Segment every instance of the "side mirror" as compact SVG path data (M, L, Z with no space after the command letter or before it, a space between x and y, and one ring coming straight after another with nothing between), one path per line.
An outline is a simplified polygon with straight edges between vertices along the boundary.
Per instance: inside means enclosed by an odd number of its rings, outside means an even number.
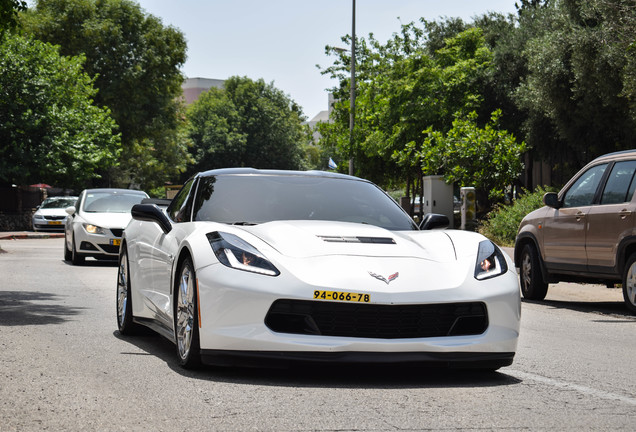
M172 229L172 225L166 214L162 211L154 204L137 204L132 207L131 212L132 217L136 220L153 222L158 224L165 233L169 233Z
M562 202L559 201L558 196L555 192L549 192L544 195L543 200L544 204L549 207L556 209L558 209L562 207Z
M419 226L420 230L424 230L441 229L447 228L450 224L449 219L446 215L437 214L433 213L428 213L423 217L422 221Z
M70 206L66 208L65 211L67 214L73 216L71 215L75 214L76 210L75 206Z

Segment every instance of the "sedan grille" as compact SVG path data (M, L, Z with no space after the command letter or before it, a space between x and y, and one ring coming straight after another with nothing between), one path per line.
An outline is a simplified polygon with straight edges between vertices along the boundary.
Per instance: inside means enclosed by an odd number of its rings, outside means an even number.
M393 339L475 335L484 333L489 325L485 303L478 302L412 305L385 305L282 299L273 303L264 322L273 332L284 333L349 337Z

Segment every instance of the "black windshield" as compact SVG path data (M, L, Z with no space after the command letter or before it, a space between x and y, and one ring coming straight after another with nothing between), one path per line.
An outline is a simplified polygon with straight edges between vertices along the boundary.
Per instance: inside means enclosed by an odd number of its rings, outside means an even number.
M389 197L375 185L361 180L305 175L238 175L204 176L199 183L194 211L194 221L212 221L233 224L253 224L281 220L321 220L365 223L393 230L412 230L417 229L410 217Z

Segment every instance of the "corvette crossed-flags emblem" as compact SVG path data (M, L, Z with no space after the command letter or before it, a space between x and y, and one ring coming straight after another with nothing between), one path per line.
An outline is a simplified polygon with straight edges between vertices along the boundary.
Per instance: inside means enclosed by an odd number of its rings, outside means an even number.
M395 280L399 275L399 271L391 275L386 278L383 276L370 271L367 273L373 277L384 282L388 285L391 281Z

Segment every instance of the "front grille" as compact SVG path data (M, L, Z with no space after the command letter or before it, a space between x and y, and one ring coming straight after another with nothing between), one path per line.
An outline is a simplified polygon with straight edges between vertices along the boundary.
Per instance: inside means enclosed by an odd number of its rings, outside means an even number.
M123 233L123 229L119 228L110 228L110 230L116 238L117 237L121 237Z
M488 326L486 304L479 302L413 305L385 305L281 299L273 302L264 322L273 332L314 335L390 339L474 335L484 333Z
M107 244L99 244L99 245L104 251L108 253L115 254L119 253L120 246L116 246Z
M50 220L54 221L63 220L67 217L65 216L51 216L48 215L44 216L45 221L46 220Z

